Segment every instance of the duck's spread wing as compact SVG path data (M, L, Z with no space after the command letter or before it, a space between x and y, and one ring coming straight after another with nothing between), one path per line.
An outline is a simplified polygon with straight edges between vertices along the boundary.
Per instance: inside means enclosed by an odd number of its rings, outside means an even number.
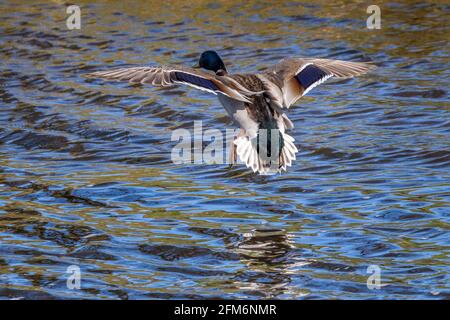
M246 90L233 82L227 81L226 77L217 76L200 70L181 66L161 66L159 67L141 67L121 68L104 71L100 71L92 73L86 74L86 77L93 78L101 78L107 80L127 81L131 83L152 84L150 85L166 87L178 84L182 84L215 94L221 93L239 101L249 102L248 96L256 93Z
M300 98L305 95L312 89L323 82L332 77L341 78L348 78L361 75L375 68L373 64L367 63L325 59L307 58L290 58L282 60L277 64L263 72L260 77L265 83L272 100L276 102L281 108L288 108Z

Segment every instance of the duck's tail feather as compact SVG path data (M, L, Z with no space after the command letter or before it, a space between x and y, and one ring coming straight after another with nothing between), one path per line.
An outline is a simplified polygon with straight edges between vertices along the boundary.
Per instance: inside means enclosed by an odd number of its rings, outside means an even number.
M273 157L270 156L271 152L267 152L265 148L259 148L258 145L259 135L253 138L246 136L241 136L234 140L234 145L235 143L237 153L241 161L244 162L247 167L262 175L270 175L286 171L287 167L291 166L294 159L296 159L296 154L298 150L294 143L294 138L288 134L277 131L281 134L280 145L282 149L275 153ZM264 153L269 153L269 157L264 155Z

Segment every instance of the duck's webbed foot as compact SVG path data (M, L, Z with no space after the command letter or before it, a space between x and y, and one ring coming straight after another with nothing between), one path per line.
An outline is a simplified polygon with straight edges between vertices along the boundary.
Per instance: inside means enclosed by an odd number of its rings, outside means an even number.
M230 152L229 166L230 170L237 161L237 153L236 149L238 147L236 146L233 141Z
M230 152L229 167L230 168L232 168L235 163L236 165L237 159L237 146L233 141ZM244 135L245 135L245 130L241 128L239 133L236 138L236 139Z

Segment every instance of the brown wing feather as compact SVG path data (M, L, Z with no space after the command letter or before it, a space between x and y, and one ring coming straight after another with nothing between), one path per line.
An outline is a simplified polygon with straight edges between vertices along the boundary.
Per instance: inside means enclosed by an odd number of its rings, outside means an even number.
M279 90L267 89L274 95L278 95L275 101L283 101L280 107L288 108L300 98L309 91L308 88L304 88L295 76L299 74L305 67L311 64L317 67L324 72L327 73L327 77L347 78L361 75L376 68L376 66L370 63L354 62L327 59L311 58L287 58L282 60L277 64L265 70L262 76L268 79L273 83L277 83L271 79L277 78L278 80L278 86L282 93L280 97Z
M366 73L376 68L376 66L370 63L356 62L344 61L340 60L320 59L311 59L310 62L322 69L331 73L338 78L347 78L361 75Z
M100 78L108 80L128 81L132 83L150 84L156 86L169 86L177 84L183 84L215 94L221 93L239 101L248 102L250 101L248 97L259 92L253 92L241 86L235 81L226 76L218 76L196 69L180 66L162 66L160 67L140 67L122 68L104 71L100 71L86 74L86 77L93 78ZM180 81L179 75L185 75ZM191 81L196 79L198 81ZM185 79L190 79L190 81Z

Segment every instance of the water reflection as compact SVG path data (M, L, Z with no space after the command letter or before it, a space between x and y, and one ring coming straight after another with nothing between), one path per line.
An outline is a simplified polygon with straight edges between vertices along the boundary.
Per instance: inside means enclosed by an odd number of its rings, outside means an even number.
M288 234L285 230L279 229L256 229L243 235L241 241L233 243L227 243L227 247L238 254L241 262L247 266L247 272L236 276L233 283L238 289L251 295L259 295L264 292L263 298L272 299L276 297L281 297L286 294L291 297L299 298L307 294L301 290L303 288L289 285L292 281L290 275L302 271L298 269L310 263L301 259L301 252L295 249L293 240L288 239L294 237Z
M17 299L84 298L134 299L139 298L350 298L354 299L449 298L448 228L449 153L447 4L379 1L383 19L380 31L366 30L366 5L358 2L282 2L194 1L189 4L136 1L132 7L124 3L82 1L82 30L70 31L65 28L65 6L57 2L6 2L0 3L0 55L0 297ZM110 66L176 63L191 65L198 59L198 52L212 48L218 50L232 70L257 71L288 55L316 56L349 60L374 60L379 66L376 72L360 79L322 85L290 112L300 158L287 174L274 177L257 177L243 167L174 165L170 160L171 130L178 128L192 129L194 120L202 120L204 128L223 128L229 125L214 97L176 87L163 89L119 83L107 84L82 78L84 73ZM79 265L83 275L81 291L66 289L67 266ZM366 287L368 265L381 266L383 288L374 292Z

